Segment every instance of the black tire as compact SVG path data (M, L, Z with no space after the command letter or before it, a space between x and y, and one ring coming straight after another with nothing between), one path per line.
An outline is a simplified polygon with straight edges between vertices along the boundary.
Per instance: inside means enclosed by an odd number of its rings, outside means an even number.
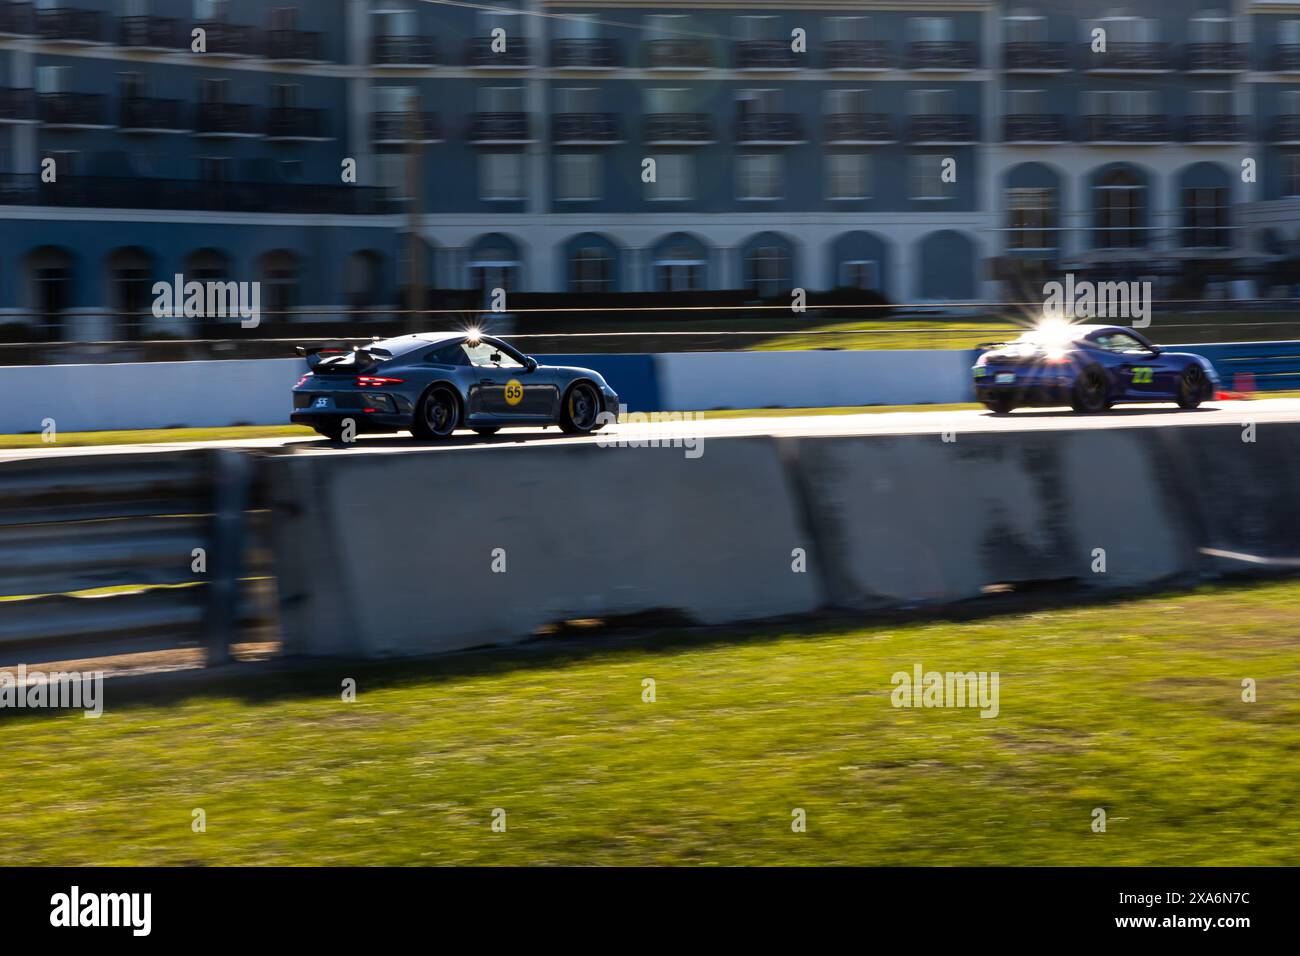
M472 429L479 435L485 437L493 435L499 431L499 427L481 427Z
M1209 380L1201 366L1194 364L1185 369L1180 377L1178 398L1177 402L1181 409L1190 410L1197 408L1208 396Z
M572 385L563 398L560 415L559 427L565 434L587 434L598 430L602 424L599 419L603 404L598 391L590 381L579 381Z
M428 389L419 402L416 409L411 430L415 437L425 439L445 438L451 435L459 423L460 417L460 402L452 386L444 384L437 384Z
M313 426L315 431L322 436L334 442L342 442L343 429L341 425L321 425L319 426Z
M1110 406L1109 387L1105 372L1098 366L1092 365L1083 369L1076 380L1071 396L1071 406L1076 413L1090 414L1106 411Z
M989 400L984 402L985 406L995 414L1002 415L1010 413L1015 407L1014 398L1010 394L995 395Z

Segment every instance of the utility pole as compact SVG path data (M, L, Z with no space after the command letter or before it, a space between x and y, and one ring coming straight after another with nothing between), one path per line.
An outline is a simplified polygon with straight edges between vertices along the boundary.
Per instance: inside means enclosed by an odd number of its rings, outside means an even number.
M422 318L416 310L424 308L422 261L423 243L420 235L421 189L421 151L423 132L419 106L418 93L414 92L407 98L405 123L407 143L406 148L406 200L408 205L407 252L408 275L407 280L407 319L405 325L409 332L422 331Z

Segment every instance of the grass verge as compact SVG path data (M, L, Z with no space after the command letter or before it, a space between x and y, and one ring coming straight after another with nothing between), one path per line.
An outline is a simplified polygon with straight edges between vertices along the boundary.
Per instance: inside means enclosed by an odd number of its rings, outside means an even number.
M1300 825L1293 782L1300 777L1300 581L1227 586L979 620L696 633L454 656L423 663L333 666L304 673L230 678L206 688L123 702L109 683L104 717L9 711L0 720L0 746L12 768L0 820L8 864L893 864L1216 865L1300 863ZM970 709L894 709L890 676L918 663L926 669L1000 672L1000 714L991 720ZM340 701L340 683L349 676L359 683L356 703ZM1242 678L1257 681L1258 702L1242 703ZM790 830L795 807L807 811L807 833ZM491 832L493 808L505 809L508 830ZM1097 806L1108 814L1105 834L1090 830ZM642 702L643 679L656 680L656 702ZM195 808L206 811L206 833L190 829Z

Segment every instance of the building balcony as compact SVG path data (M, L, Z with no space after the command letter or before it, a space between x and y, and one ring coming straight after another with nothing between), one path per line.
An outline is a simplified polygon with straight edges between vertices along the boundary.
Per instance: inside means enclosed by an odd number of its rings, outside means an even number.
M436 41L430 38L413 36L381 36L372 37L371 52L371 63L378 66L401 67L420 67L436 65L439 61Z
M164 99L132 96L124 98L120 101L118 126L120 131L138 133L179 131L189 128L183 119L182 101L175 99Z
M33 7L31 3L8 2L0 2L0 35L28 36L33 34L35 29Z
M478 112L471 117L468 133L469 141L477 143L526 143L532 141L528 114L524 112Z
M0 205L168 210L198 210L223 212L378 215L395 211L383 189L353 185L184 180L172 180L136 177L112 177L60 176L56 182L42 183L38 175L0 175Z
M879 113L847 113L826 115L823 119L823 141L827 143L840 144L875 144L897 142L890 115Z
M1229 73L1244 72L1248 65L1247 45L1238 43L1190 43L1185 50L1185 71L1196 73Z
M180 24L178 19L147 16L117 17L117 41L119 46L136 49L170 50L182 47Z
M377 145L403 145L411 143L434 143L444 141L444 136L439 118L436 113L421 111L393 111L374 113L372 119L372 140Z
M710 115L705 113L661 113L645 115L644 139L647 144L700 144L716 142Z
M1084 45L1085 68L1092 73L1154 73L1169 72L1171 68L1169 44L1162 42L1110 42L1105 53L1093 52L1090 46Z
M825 68L829 70L886 70L893 68L893 57L887 41L865 41L840 40L825 42Z
M300 141L323 140L329 138L326 128L325 110L300 107L275 107L267 111L265 135L268 139L286 141Z
M50 127L81 128L105 127L105 97L100 94L74 93L43 93L38 95L38 115L43 124Z
M1150 144L1170 142L1172 138L1167 117L1160 115L1138 116L1093 116L1084 117L1084 140L1095 143Z
M647 67L651 69L674 70L699 70L711 68L714 64L711 50L707 41L696 39L654 39L646 42L645 47Z
M1273 60L1274 69L1279 72L1300 73L1300 44L1280 44L1275 48Z
M554 40L552 44L552 66L556 68L569 69L613 69L623 65L621 46L613 40L601 38L563 38Z
M1003 128L1003 141L1010 143L1060 143L1067 142L1069 138L1068 126L1064 116L1059 114L1012 114L1004 117Z
M196 135L214 138L223 137L234 138L262 136L262 131L257 122L255 107L250 104L208 102L199 104L197 110Z
M527 40L521 37L508 37L505 51L498 53L492 50L492 39L488 37L474 37L467 42L466 65L479 68L513 68L530 66L530 58Z
M1217 142L1222 143L1233 143L1245 140L1245 124L1241 117L1213 115L1191 115L1185 118L1185 137L1188 142L1203 143Z
M734 45L734 64L736 69L747 70L793 70L798 68L797 56L791 49L789 43L781 41L751 41L737 41Z
M322 33L289 29L269 30L267 35L266 52L267 58L280 61L309 62L322 62L325 58L323 54L324 44Z
M206 50L208 55L250 57L258 55L260 51L258 31L249 26L228 23L221 21L208 21L195 24L195 28L204 29L206 39Z
M907 44L906 67L911 70L946 71L974 70L978 65L976 44L971 41L918 41Z
M35 14L36 35L45 40L80 43L95 43L104 41L103 21L100 11L67 8L48 10L37 10Z
M1007 42L1003 48L1003 69L1009 72L1040 73L1056 73L1069 71L1071 67L1069 52L1066 42L1035 41Z
M34 122L37 117L36 95L32 89L14 88L0 88L0 123L13 123Z
M552 138L554 143L616 143L622 141L619 118L615 113L559 113L552 116Z
M805 142L801 116L796 113L763 113L738 118L736 122L736 143L750 143L789 144Z
M910 142L921 144L960 143L974 142L976 138L976 124L973 116L964 114L953 114L947 115L929 114L912 116L908 120L908 138Z
M1300 144L1300 116L1292 115L1275 117L1271 129L1270 141L1279 144Z

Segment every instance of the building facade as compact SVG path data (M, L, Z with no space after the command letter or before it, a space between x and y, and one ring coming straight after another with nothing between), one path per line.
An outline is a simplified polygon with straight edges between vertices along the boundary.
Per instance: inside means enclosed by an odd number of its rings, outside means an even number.
M184 277L261 282L263 310L316 318L396 309L404 288L604 292L750 288L765 296L849 286L876 289L898 303L996 299L1001 275L1024 259L1054 269L1137 270L1287 257L1300 241L1300 4L1256 0L1153 0L1124 9L1104 0L699 3L395 0L0 0L0 323L31 323L47 338L108 339L140 334L119 317L147 311L152 283Z

